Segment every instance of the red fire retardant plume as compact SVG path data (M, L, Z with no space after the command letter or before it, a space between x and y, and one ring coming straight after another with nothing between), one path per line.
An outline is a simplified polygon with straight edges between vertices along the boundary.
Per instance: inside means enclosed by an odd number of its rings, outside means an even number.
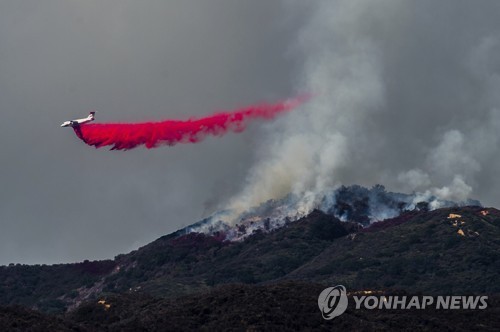
M242 132L245 128L247 121L254 119L272 119L277 115L291 110L307 100L310 96L302 96L273 104L260 104L229 112L220 112L207 117L199 118L191 118L187 120L167 120L159 122L131 123L102 123L84 124L74 127L75 134L87 144L98 148L110 145L112 150L123 150L132 149L140 145L144 145L149 149L164 145L174 145L178 143L195 143L200 141L208 135L221 136L228 132Z

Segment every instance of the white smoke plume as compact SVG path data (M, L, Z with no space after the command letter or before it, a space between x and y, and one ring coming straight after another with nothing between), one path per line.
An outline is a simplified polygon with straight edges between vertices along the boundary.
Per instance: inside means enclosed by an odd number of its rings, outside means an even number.
M353 2L345 2L332 6L325 3L313 14L313 18L300 34L297 48L307 51L304 67L303 89L317 94L302 111L297 111L289 117L283 127L278 129L276 134L270 136L270 144L264 153L265 157L256 164L247 180L247 185L242 194L235 198L229 207L240 212L270 199L281 197L289 193L299 194L316 193L340 183L340 178L335 174L359 159L349 151L354 148L349 138L362 127L368 113L378 111L383 105L383 85L381 81L381 64L379 60L379 51L374 43L356 30L364 11L362 7L352 6ZM344 16L344 10L348 10L352 15Z
M500 7L498 2L482 2L476 6L470 3L453 1L325 0L305 3L285 1L285 6L295 15L308 13L293 50L302 60L298 90L315 93L313 100L272 128L247 179L243 190L230 201L228 209L239 213L268 200L280 198L290 193L304 198L298 207L306 211L317 206L325 191L343 184L371 185L383 182L390 190L417 191L422 196L436 196L441 199L463 201L479 192L481 201L491 202L487 195L498 193L498 180L493 179L500 161L497 152L500 129L500 48L494 14Z

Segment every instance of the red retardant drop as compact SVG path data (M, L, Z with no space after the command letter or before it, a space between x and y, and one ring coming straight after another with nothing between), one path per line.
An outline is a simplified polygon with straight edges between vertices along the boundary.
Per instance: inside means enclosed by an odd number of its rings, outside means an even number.
M260 104L229 112L219 112L207 117L199 118L191 118L187 120L168 120L157 122L133 123L103 123L83 124L73 128L77 136L88 145L98 148L111 145L111 150L123 150L132 149L143 144L149 149L164 145L174 145L178 143L195 143L201 141L208 135L221 136L229 132L242 132L245 128L248 121L254 119L273 119L276 115L290 111L309 99L309 94L273 104Z

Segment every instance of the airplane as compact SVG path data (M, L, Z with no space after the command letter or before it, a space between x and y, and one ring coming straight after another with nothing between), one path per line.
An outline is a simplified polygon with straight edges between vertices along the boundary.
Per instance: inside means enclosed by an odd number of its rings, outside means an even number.
M82 124L95 120L95 111L93 111L89 113L89 115L85 118L72 120L63 122L61 125L61 127L77 127Z

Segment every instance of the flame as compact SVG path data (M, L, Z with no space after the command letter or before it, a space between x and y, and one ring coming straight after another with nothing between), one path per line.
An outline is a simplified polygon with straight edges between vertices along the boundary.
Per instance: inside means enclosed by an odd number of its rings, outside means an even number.
M112 305L108 303L107 304L105 300L102 299L97 302L99 305L103 305L105 310L109 310L111 306Z
M465 236L465 234L463 230L461 229L460 228L457 232L459 235L464 236Z
M348 296L357 295L364 295L377 294L379 295L384 293L384 291L380 290L359 290L357 291L348 292L347 294Z
M451 213L450 215L449 213L448 219L454 219L461 218L462 216L458 214L455 214Z
M482 216L487 216L489 213L489 211L487 210L484 210L480 211L480 212Z

